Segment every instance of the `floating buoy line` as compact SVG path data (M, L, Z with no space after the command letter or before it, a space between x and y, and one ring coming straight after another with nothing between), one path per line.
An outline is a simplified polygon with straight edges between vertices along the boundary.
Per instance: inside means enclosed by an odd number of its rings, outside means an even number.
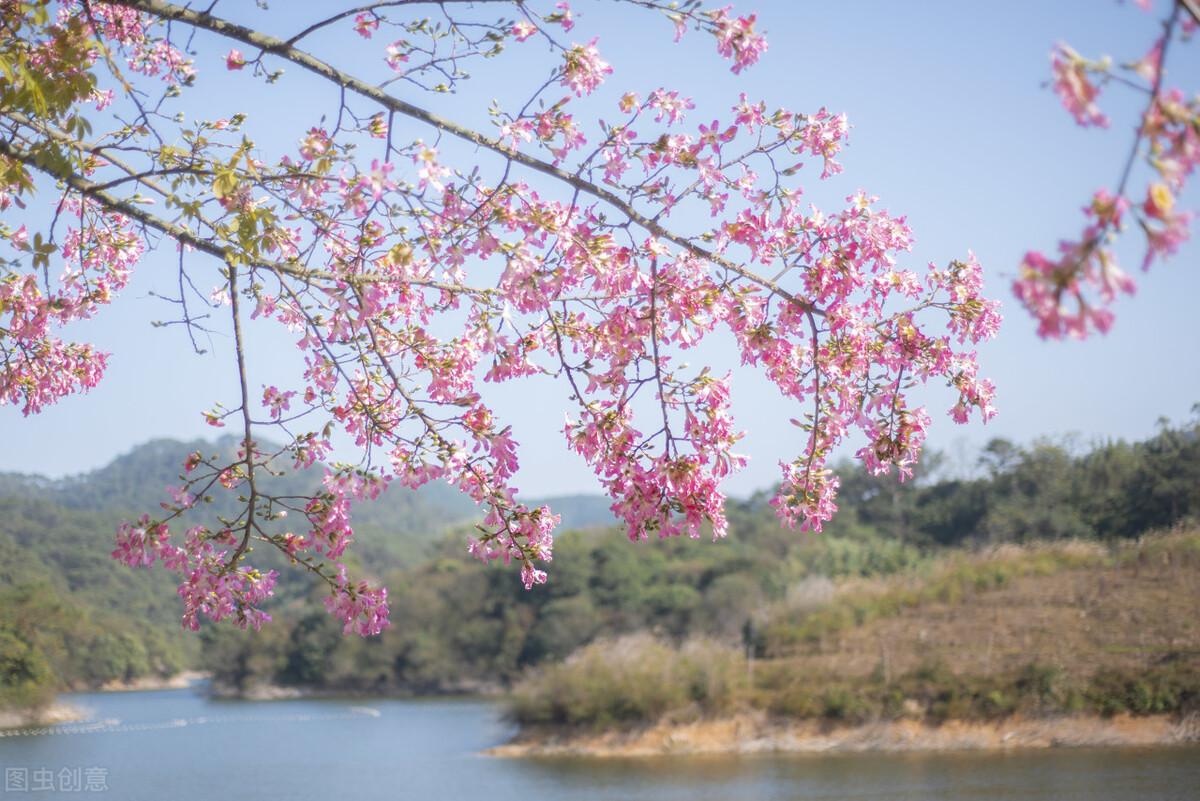
M382 713L377 708L356 706L348 708L346 712L325 714L261 715L201 716L187 718L176 718L159 722L127 723L118 718L111 718L45 726L8 729L0 729L0 737L21 737L120 733L176 729L194 726L241 723L261 724L266 723L300 723L322 721L345 720L381 717Z

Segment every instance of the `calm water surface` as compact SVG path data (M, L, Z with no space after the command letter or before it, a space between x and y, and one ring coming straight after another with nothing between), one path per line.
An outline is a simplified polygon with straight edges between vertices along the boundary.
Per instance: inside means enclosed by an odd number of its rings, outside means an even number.
M0 737L3 801L31 798L106 798L124 801L201 801L251 799L290 801L441 799L595 801L758 801L892 799L978 801L1200 801L1200 749L1114 750L1071 750L982 755L862 755L624 760L539 759L515 760L483 757L478 752L512 735L493 704L473 701L311 700L264 702L214 702L191 690L142 693L82 695L68 699L93 711L91 723L58 727L41 734Z

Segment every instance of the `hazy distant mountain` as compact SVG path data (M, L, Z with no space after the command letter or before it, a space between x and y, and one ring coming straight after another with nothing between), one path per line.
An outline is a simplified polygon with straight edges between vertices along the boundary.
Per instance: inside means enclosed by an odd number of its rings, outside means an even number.
M106 535L111 535L111 519L148 512L153 515L166 498L165 487L182 484L179 478L185 458L194 451L233 458L239 443L235 437L227 436L216 441L156 439L136 447L101 468L75 476L58 479L15 473L0 473L0 498L36 499L63 508L105 518ZM474 504L454 488L436 481L416 491L397 486L390 487L376 502L357 504L354 511L356 545L365 561L410 562L423 556L423 545L450 527L473 519L478 514ZM322 472L316 466L310 470L263 479L273 492L303 495L317 486ZM213 516L236 514L237 498L218 494L215 504L198 507L197 515Z
M561 516L561 522L558 531L583 530L608 527L618 524L619 520L610 509L612 501L608 496L585 494L576 494L541 498L529 503L532 506L547 504L553 511Z

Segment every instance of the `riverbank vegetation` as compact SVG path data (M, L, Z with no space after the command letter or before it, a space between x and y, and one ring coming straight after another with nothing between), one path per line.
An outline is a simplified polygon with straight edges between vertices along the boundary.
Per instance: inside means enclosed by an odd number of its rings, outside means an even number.
M1109 547L1072 541L1054 545L1008 546L969 556L957 554L934 562L921 571L872 582L844 580L829 601L803 610L784 607L772 610L777 619L748 650L703 639L673 645L645 634L595 642L564 660L531 673L511 694L510 713L524 727L588 730L638 727L662 721L684 723L756 711L778 718L815 720L848 725L905 719L934 723L1061 715L1182 714L1200 711L1200 626L1189 611L1200 607L1200 530L1169 532Z

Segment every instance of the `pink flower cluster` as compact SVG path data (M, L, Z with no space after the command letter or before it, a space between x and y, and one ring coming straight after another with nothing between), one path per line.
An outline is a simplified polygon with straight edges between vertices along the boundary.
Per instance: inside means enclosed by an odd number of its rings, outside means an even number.
M1060 242L1056 258L1035 250L1025 254L1012 287L1014 294L1037 321L1040 336L1084 338L1093 331L1106 333L1115 322L1111 306L1118 295L1135 292L1134 280L1118 266L1114 246L1124 228L1124 217L1132 215L1147 239L1141 268L1146 269L1157 259L1172 256L1189 237L1194 212L1178 208L1177 201L1200 160L1200 100L1188 98L1182 89L1165 87L1163 60L1169 46L1184 46L1197 24L1174 2L1164 26L1166 31L1139 60L1122 66L1127 73L1119 81L1135 86L1144 81L1149 99L1140 121L1127 166L1115 191L1098 190L1084 212L1088 220L1079 239ZM1115 77L1111 58L1089 61L1061 43L1051 55L1055 89L1065 107L1080 126L1107 126L1108 122L1095 103L1099 90L1091 75L1107 81ZM1140 192L1132 187L1134 158L1142 152L1153 176ZM1149 3L1139 3L1148 11Z
M225 530L215 534L199 526L186 530L183 547L172 544L168 524L161 522L152 522L147 515L137 521L124 523L118 529L113 557L132 567L149 566L160 558L166 568L182 575L178 593L184 603L182 623L187 629L198 630L201 615L217 622L230 618L242 628L251 627L257 629L272 618L258 607L273 594L278 574L273 570L264 573L252 568L227 563L228 551L219 546L232 546L235 540L231 531Z
M448 141L404 140L389 111L349 109L334 125L300 128L297 145L273 163L229 120L192 125L171 158L215 180L181 181L171 206L204 214L179 223L231 233L212 312L288 331L304 366L294 381L265 385L253 408L214 406L205 416L216 427L241 419L243 449L232 459L189 457L185 485L171 488L160 520L145 518L121 527L114 556L132 566L160 561L179 573L185 625L195 628L202 618L259 626L276 577L245 564L252 547L271 546L330 585L327 607L348 632L376 635L388 624L387 590L348 577L340 562L353 541L352 506L376 498L393 481L412 488L443 480L480 506L480 530L466 546L480 560L514 565L526 589L546 582L558 514L524 503L516 485L520 451L512 430L485 401L485 384L552 375L569 399L565 444L591 467L631 539L727 534L723 481L744 466L730 374L701 364L707 341L732 342L743 365L760 371L797 409L795 440L780 444L781 484L772 504L786 524L818 532L835 511L839 481L828 466L832 453L850 442L869 470L910 476L930 423L930 412L909 402L909 390L924 383L950 387L946 411L956 422L993 416L993 385L979 374L974 347L999 329L998 305L984 297L981 268L972 255L942 267L909 264L913 237L906 220L860 189L824 210L810 201L800 177L837 181L850 126L844 114L798 113L746 97L696 126L689 97L668 86L624 95L597 125L580 110L613 71L591 41L566 47L554 38L578 24L568 3L544 13L522 6L526 21L492 28L489 43L541 33L564 55L558 71L519 111L492 110L496 133L467 137L508 164L505 171L457 167ZM78 264L53 291L24 271L0 282L0 310L37 343L66 307L91 310L122 286L143 244L126 223L83 206L89 226L62 245L62 257ZM753 16L649 3L673 21L711 33L735 73L755 63L767 47ZM327 460L336 441L351 442L363 453L360 464L328 467L322 485L301 497L270 494L267 477L285 465L304 470ZM428 50L417 25L383 50L385 61L416 83ZM237 493L241 514L214 527L187 526L221 492ZM1178 223L1167 196L1157 191L1142 208L1162 231L1164 250ZM358 14L353 29L367 39L386 23L380 9ZM288 437L280 451L266 455L253 443L264 430ZM15 231L8 237L16 253L42 245ZM365 134L388 141L358 161ZM1178 133L1173 112L1164 105L1162 127ZM234 51L225 66L237 70L246 58ZM105 180L121 171L100 163Z
M67 264L56 286L43 286L37 277L40 271L0 273L0 404L21 404L24 415L32 414L70 394L95 387L103 374L107 356L87 344L64 343L52 334L53 328L90 317L127 284L132 266L139 260L145 247L124 216L102 211L96 204L67 197L62 207L78 221L79 226L69 226L61 246L29 242L25 225L7 235L9 246L20 256L36 259L54 254Z
M1108 127L1109 121L1096 104L1096 100L1099 95L1099 89L1089 78L1089 71L1101 68L1091 64L1069 47L1060 43L1051 54L1051 64L1053 76L1053 87L1063 105L1081 127L1093 126Z
M1099 190L1084 211L1090 221L1078 242L1066 241L1060 243L1058 260L1053 260L1036 251L1026 253L1013 286L1014 294L1038 321L1038 335L1049 338L1060 338L1065 335L1083 339L1092 328L1104 334L1112 326L1113 315L1108 306L1119 292L1133 294L1135 284L1118 266L1110 244L1111 237L1120 227L1122 217L1129 205L1123 198L1116 198L1104 190ZM1101 301L1107 306L1098 307L1085 294L1088 288L1098 288Z
M61 4L58 14L60 25L72 20L79 20L95 34L125 53L127 65L133 70L146 76L158 76L170 83L186 83L194 78L195 72L191 62L181 50L162 37L155 35L154 28L162 26L162 21L131 8L105 3L85 4L74 0Z
M390 625L386 588L372 588L365 581L352 585L347 578L344 567L339 567L337 588L333 594L323 599L327 610L344 624L343 629L344 634L356 633L364 637L377 635Z
M606 76L612 73L612 67L602 59L595 45L598 40L594 38L586 45L575 45L564 54L564 62L562 84L572 90L578 97L590 94L603 83Z
M178 593L184 604L182 623L187 629L198 629L202 617L216 622L232 620L241 627L258 627L272 618L260 607L272 596L278 576L275 570L262 571L243 563L250 538L274 544L295 563L302 564L326 580L332 588L325 606L342 622L347 633L356 631L364 636L377 634L388 625L387 592L363 581L350 583L344 566L335 561L332 572L325 571L323 559L339 560L353 536L348 514L351 500L373 500L385 489L386 482L373 474L349 470L326 473L323 493L311 499L303 511L312 529L301 536L288 531L274 534L267 528L271 521L283 520L287 513L248 509L243 517L214 532L203 526L189 526L178 544L172 541L171 524L195 507L201 495L206 503L217 486L244 493L249 469L268 470L274 456L243 448L232 465L217 465L196 452L185 461L186 486L167 488L172 501L161 504L166 516L154 521L147 515L119 527L112 557L132 567L146 567L160 559L166 568L180 574Z
M756 14L735 18L728 15L731 7L727 7L709 12L717 42L718 51L723 57L733 60L732 72L737 73L757 62L768 46L765 36L755 33L754 26L756 19Z
M782 470L782 480L778 491L770 502L779 518L784 524L802 531L821 532L824 523L832 519L837 510L836 497L841 480L827 468L814 469L814 458L799 458L790 463L780 463Z
M505 517L496 506L490 510L483 524L496 528L494 532L470 540L468 546L469 553L485 562L499 559L506 565L515 560L521 564L521 580L526 589L545 582L547 577L545 571L536 567L536 562L549 562L552 558L553 543L552 532L560 521L560 517L544 506L534 509L520 506Z

